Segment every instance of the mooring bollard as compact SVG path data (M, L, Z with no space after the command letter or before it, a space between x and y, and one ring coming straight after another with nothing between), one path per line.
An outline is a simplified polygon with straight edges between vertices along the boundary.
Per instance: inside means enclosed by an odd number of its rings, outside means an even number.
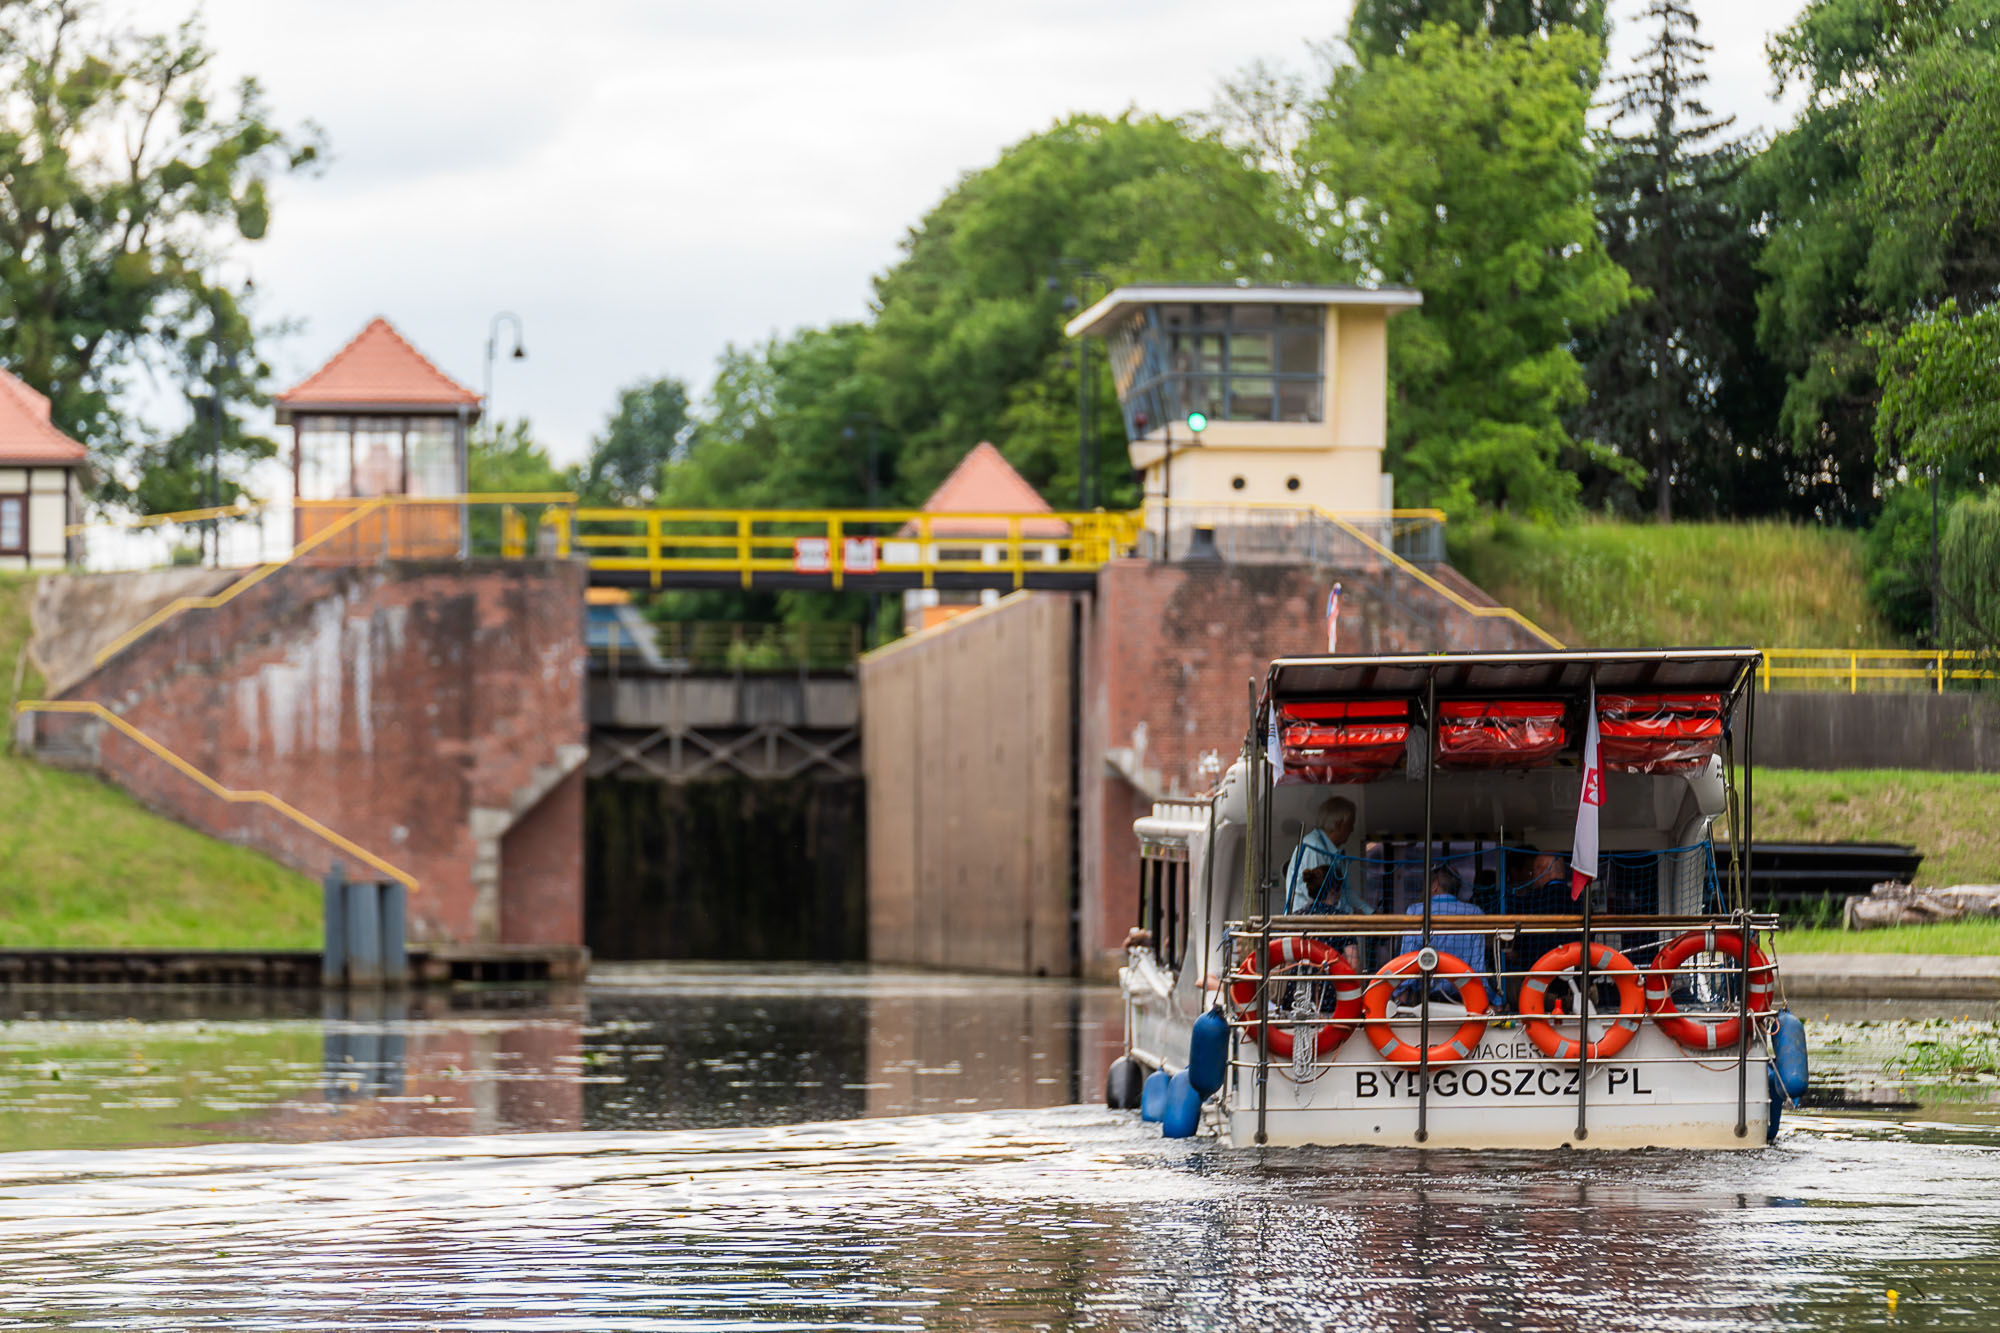
M379 888L373 883L349 883L346 894L346 982L349 987L380 986L382 978L382 927Z
M401 987L406 983L408 971L405 931L406 888L401 882L390 881L379 884L380 896L379 912L382 943L380 961L382 982L391 987Z
M323 880L323 949L321 986L336 987L344 984L346 965L346 880L342 864L336 860Z

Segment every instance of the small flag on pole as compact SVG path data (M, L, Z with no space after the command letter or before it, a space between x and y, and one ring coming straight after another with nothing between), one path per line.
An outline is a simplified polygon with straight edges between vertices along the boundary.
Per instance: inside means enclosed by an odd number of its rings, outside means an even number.
M1572 859L1572 900L1580 898L1589 882L1598 877L1599 820L1603 796L1603 782L1599 751L1599 729L1593 681L1591 689L1583 761L1583 772Z
M1326 615L1327 649L1329 655L1337 651L1337 623L1342 587L1341 583L1335 583L1328 595Z

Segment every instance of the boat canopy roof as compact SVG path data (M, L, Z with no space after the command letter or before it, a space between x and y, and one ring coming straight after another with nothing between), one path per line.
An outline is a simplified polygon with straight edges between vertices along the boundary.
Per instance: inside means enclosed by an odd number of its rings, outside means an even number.
M1277 702L1334 698L1407 698L1422 694L1433 677L1438 699L1586 698L1593 682L1599 693L1713 692L1732 702L1761 661L1761 651L1751 648L1707 648L1642 651L1518 652L1296 657L1276 659L1269 668L1268 699Z

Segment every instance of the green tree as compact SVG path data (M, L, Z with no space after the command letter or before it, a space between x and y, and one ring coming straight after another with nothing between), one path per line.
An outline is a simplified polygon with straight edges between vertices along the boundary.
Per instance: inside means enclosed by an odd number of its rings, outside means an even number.
M1451 25L1466 35L1487 35L1500 38L1546 36L1566 27L1602 41L1606 34L1604 0L1356 0L1347 35L1347 41L1363 62L1405 54L1410 39L1431 23Z
M904 257L876 283L878 312L858 367L879 386L875 410L885 435L895 441L897 499L914 504L922 499L978 440L989 439L1059 506L1076 494L1075 352L1063 334L1063 293L1047 286L1060 258L1080 261L1113 280L1268 281L1328 278L1348 271L1296 223L1296 200L1280 179L1259 165L1257 150L1156 117L1074 116L1007 149L994 165L969 175L925 217L904 242ZM1100 354L1094 357L1099 502L1116 506L1135 500L1121 422Z
M659 496L669 462L688 448L694 431L686 385L676 378L660 378L628 387L620 392L619 404L602 435L596 438L578 477L576 489L585 503L596 505L650 505Z
M1949 470L1958 474L1993 475L2000 462L2000 394L1995 393L1995 377L2000 371L2000 305L1991 304L1962 317L1955 299L1947 299L1936 311L1908 325L1892 342L1879 333L1874 340L1881 397L1874 424L1880 462L1885 466Z
M1363 259L1368 277L1421 290L1424 305L1391 321L1391 465L1410 500L1462 509L1477 501L1557 514L1573 506L1578 481L1563 459L1571 444L1561 418L1585 396L1574 340L1619 310L1631 297L1627 275L1606 255L1591 207L1592 163L1585 122L1589 99L1579 72L1594 73L1603 51L1598 41L1567 28L1545 37L1476 39L1435 23L1406 40L1402 57L1340 71L1328 92L1321 121L1307 148L1318 185L1340 202L1351 223L1344 243Z
M1725 389L1762 369L1742 362L1740 333L1754 317L1754 236L1733 205L1728 188L1749 154L1745 142L1722 138L1733 119L1713 116L1699 97L1708 77L1702 66L1710 46L1697 37L1698 22L1685 0L1653 0L1641 18L1656 30L1636 69L1612 79L1613 133L1597 181L1598 211L1607 253L1643 291L1637 300L1584 342L1588 396L1571 421L1580 432L1643 464L1650 477L1655 515L1663 522L1673 518L1677 489L1700 510L1732 509L1738 437L1725 412ZM1615 132L1632 121L1635 131Z
M1788 375L1780 425L1796 456L1797 486L1826 517L1859 516L1874 509L1878 468L1874 418L1881 388L1877 359L1908 324L1952 298L1960 311L1975 312L1989 301L2000 273L1994 154L2000 151L2000 104L1995 97L2000 8L1993 0L1923 0L1890 6L1873 0L1816 0L1772 44L1772 67L1784 83L1803 83L1808 95L1800 120L1760 155L1748 176L1767 236L1759 263L1767 279L1759 292L1759 340Z
M1940 546L1940 646L1973 650L1986 660L1983 664L1990 671L2000 654L2000 487L1960 498L1952 506L1944 522Z
M556 467L534 435L532 425L525 419L494 423L493 429L475 434L467 443L468 489L470 493L559 493L573 490L576 472Z
M51 399L53 423L93 448L105 496L151 508L203 495L204 433L214 435L213 392L232 402L258 402L269 370L255 355L253 331L216 269L232 240L259 240L269 225L268 180L313 162L319 150L311 131L290 133L273 125L255 80L245 80L225 96L214 87L210 54L192 20L167 33L138 33L114 26L90 0L16 0L0 13L0 151L0 361ZM197 412L189 429L152 443L119 402L130 373L141 367L164 372L183 386ZM244 435L233 413L223 411L224 452L238 459L260 457L269 443Z

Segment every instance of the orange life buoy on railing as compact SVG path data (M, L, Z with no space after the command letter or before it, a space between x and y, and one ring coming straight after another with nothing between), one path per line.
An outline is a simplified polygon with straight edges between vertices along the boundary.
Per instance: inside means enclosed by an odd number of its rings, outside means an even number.
M1309 982L1317 977L1304 969L1315 968L1333 983L1336 1002L1329 1018L1319 1029L1314 1043L1316 1056L1325 1056L1349 1037L1361 1012L1361 983L1357 980L1341 980L1358 976L1342 952L1321 941L1290 935L1271 938L1265 964L1272 980ZM1237 1018L1253 1020L1247 1032L1248 1040L1260 1040L1263 1026L1254 1022L1257 1011L1256 993L1260 975L1254 953L1241 962L1229 986L1230 1007ZM1267 1041L1271 1055L1281 1060L1292 1058L1294 1048L1293 1032L1276 1023L1282 1015L1272 1012Z
M1409 975L1420 974L1419 961L1421 951L1409 952L1391 960L1365 989L1361 1007L1368 1020L1364 1028L1379 1054L1390 1062L1416 1064L1423 1056L1418 1047L1401 1039L1385 1019L1389 1000L1396 983ZM1469 1014L1483 1015L1489 1012L1489 1000L1483 983L1464 960L1442 951L1436 951L1437 964L1431 976L1451 980ZM1487 1018L1475 1017L1461 1024L1450 1039L1428 1048L1429 1063L1445 1063L1469 1057L1486 1029Z
M1519 1005L1521 1014L1529 1017L1524 1029L1541 1054L1557 1060L1573 1059L1579 1054L1579 1043L1563 1037L1546 1016L1546 992L1551 981L1581 966L1582 944L1574 941L1551 950L1536 961L1522 987ZM1615 979L1619 996L1618 1020L1604 1036L1588 1044L1583 1053L1585 1060L1607 1059L1622 1050L1638 1032L1647 1001L1635 966L1624 955L1600 942L1592 942L1590 960L1593 978L1605 974ZM1579 1019L1586 1024L1580 1036L1588 1036L1587 1019Z
M1670 995L1674 976L1690 957L1703 953L1723 953L1742 963L1745 945L1739 931L1689 931L1663 949L1652 966L1646 981L1646 1008L1661 1029L1682 1047L1712 1051L1736 1046L1741 1038L1740 1017L1733 1013L1712 1022L1697 1016L1679 1015ZM1749 977L1747 1009L1754 1014L1769 1011L1772 1002L1774 966L1757 947L1753 939L1749 946Z

